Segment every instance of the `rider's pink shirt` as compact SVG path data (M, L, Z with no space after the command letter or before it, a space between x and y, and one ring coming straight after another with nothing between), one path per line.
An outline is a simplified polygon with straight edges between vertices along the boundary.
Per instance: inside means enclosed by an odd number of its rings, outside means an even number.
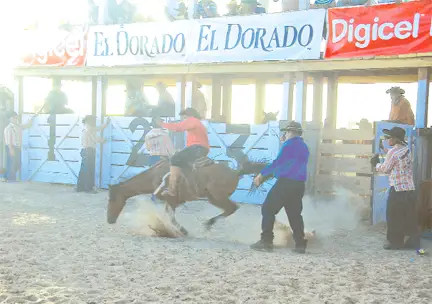
M206 127L203 125L199 119L193 117L189 117L184 120L180 122L176 123L162 123L162 127L167 129L173 131L181 132L186 131L187 137L187 141L186 146L188 147L194 145L200 145L204 147L209 148L209 143L207 131Z

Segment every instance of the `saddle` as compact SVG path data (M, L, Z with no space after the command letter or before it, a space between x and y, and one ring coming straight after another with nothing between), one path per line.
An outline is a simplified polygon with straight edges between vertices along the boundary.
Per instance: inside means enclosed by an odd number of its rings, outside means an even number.
M207 167L214 164L214 160L210 159L210 158L206 156L196 160L195 162L189 163L187 167L181 169L181 176L178 187L179 191L183 192L186 191L186 195L181 195L187 197L191 200L199 198L204 197L203 188L198 177L199 169ZM167 173L163 178L160 186L155 190L154 194L160 193L167 185L168 179L171 173Z
M210 159L210 158L206 156L196 160L195 162L189 164L189 166L185 168L182 168L181 173L182 173L182 177L180 182L185 184L187 190L192 197L198 198L203 196L202 186L199 179L197 174L199 169L207 167L214 164L214 160ZM183 185L179 185L179 188Z

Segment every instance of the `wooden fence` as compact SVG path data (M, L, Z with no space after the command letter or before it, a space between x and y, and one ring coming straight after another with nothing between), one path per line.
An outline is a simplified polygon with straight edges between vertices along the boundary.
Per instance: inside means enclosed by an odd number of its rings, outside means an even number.
M374 134L372 128L355 130L347 129L331 129L323 128L321 136L321 142L318 149L318 156L317 173L315 179L315 194L322 196L332 196L343 191L347 191L351 194L360 198L369 206L371 200L372 188L372 169L370 163L370 159L373 154L373 150L372 146Z
M80 152L81 148L80 138L82 129L81 118L75 115L57 115L53 117L44 114L37 117L32 127L23 133L23 150L21 179L30 181L65 184L76 184L81 162ZM150 129L149 119L133 117L112 117L109 126L103 133L106 143L98 147L96 153L96 185L104 188L132 177L145 170L149 167L150 158L144 146L144 137ZM272 122L261 125L233 125L218 123L205 122L208 128L210 145L210 157L234 169L238 169L238 162L246 157L252 160L263 160L271 161L276 157L279 150L279 122ZM249 190L252 184L252 176L246 176L241 179L236 192L231 197L234 201L257 204L261 204L273 182L267 183L262 190L251 194ZM180 133L171 133L174 141L183 142L184 136ZM25 114L22 121L26 121L31 117Z
M308 192L323 197L333 198L339 193L352 194L369 206L371 199L372 185L370 159L372 152L373 128L355 130L341 129L327 129L321 130L319 126L306 125L304 137L311 154L309 165ZM39 115L34 124L23 136L22 179L31 181L66 184L76 184L81 162L80 150L81 118L75 115L57 115L54 120L48 115ZM143 144L144 135L150 130L149 119L132 117L112 117L110 126L103 133L107 143L97 148L96 185L104 188L129 178L147 169L150 158ZM265 160L269 162L277 156L280 146L279 138L280 134L279 129L284 122L272 122L260 125L232 125L221 123L205 122L208 129L211 148L210 157L234 169L238 168L238 162L246 157L250 160ZM261 204L274 181L267 183L263 190L250 194L249 190L252 184L252 176L246 176L241 179L236 192L232 196L233 201L257 204ZM178 142L183 142L184 136L180 133L173 133L172 138ZM29 116L25 115L22 121L27 121Z

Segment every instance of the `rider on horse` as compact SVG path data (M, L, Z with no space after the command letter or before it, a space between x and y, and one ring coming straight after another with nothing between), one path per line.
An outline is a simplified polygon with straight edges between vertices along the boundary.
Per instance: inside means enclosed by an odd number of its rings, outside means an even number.
M188 108L180 112L180 116L184 119L180 122L176 123L161 123L162 127L172 131L181 132L186 131L187 138L186 147L172 156L171 161L169 181L169 188L160 195L163 197L176 197L177 193L177 186L179 178L181 174L181 169L193 164L195 161L208 155L209 151L209 141L206 127L200 121L201 117L195 109L191 108Z

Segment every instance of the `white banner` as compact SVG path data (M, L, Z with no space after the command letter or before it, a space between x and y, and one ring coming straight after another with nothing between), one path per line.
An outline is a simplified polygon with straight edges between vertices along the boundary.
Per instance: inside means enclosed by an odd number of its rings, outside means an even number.
M90 28L88 39L87 66L118 66L148 64L176 64L195 63L285 60L319 59L325 16L325 9L247 16L177 21L169 23L147 23L124 25L97 26Z
M190 21L181 21L162 23L142 23L122 25L94 26L90 28L88 36L88 49L87 66L120 66L145 64L180 63L185 63L186 47L187 40L190 35Z
M235 62L281 60L319 59L325 16L325 9L313 10L249 16L207 19L196 21L199 25L193 27L186 57L186 61L192 63L217 62Z

